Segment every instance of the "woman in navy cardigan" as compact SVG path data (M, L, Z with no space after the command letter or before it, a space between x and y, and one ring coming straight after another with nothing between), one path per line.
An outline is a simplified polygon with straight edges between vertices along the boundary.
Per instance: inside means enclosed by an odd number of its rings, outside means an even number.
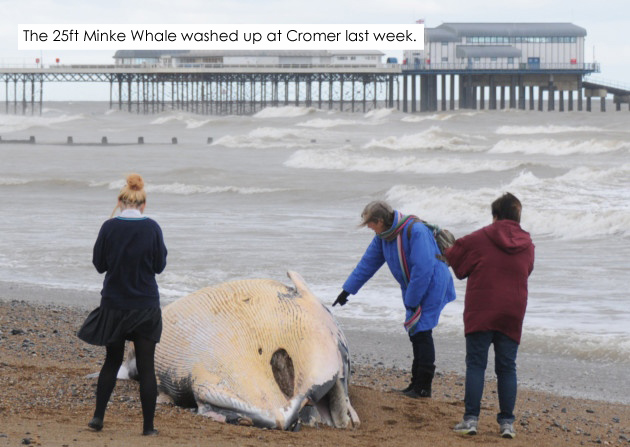
M100 307L90 313L78 333L79 338L88 343L106 347L106 358L99 375L94 416L87 426L97 431L102 429L106 407L116 382L117 373L123 361L126 339L134 342L143 416L143 435L157 435L153 425L157 394L157 385L154 366L155 345L160 341L162 322L158 287L155 276L163 271L166 265L167 251L160 226L153 220L142 215L146 205L146 194L142 177L137 174L131 174L118 196L117 208L121 208L121 214L104 222L99 232L93 251L93 263L98 273L105 273L101 295Z

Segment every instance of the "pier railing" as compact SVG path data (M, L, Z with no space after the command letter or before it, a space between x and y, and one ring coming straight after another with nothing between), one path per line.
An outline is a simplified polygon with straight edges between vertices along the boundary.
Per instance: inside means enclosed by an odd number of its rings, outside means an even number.
M126 64L122 65L108 64L60 64L44 66L36 64L17 66L0 65L0 73L11 73L15 72L26 73L128 73L137 73L141 72L162 73L233 72L247 72L251 73L272 72L368 72L391 73L401 73L401 64L395 64L257 64L191 63L174 66L169 66L162 64Z
M618 81L611 80L593 76L589 76L585 78L585 82L590 82L590 83L602 85L602 86L624 91L630 92L630 84L625 84Z
M407 71L456 72L495 71L529 71L533 72L550 71L569 71L592 72L600 72L600 67L599 63L581 63L577 64L567 63L514 63L490 62L486 63L472 62L453 62L451 63L421 63L403 64L402 67L403 72Z

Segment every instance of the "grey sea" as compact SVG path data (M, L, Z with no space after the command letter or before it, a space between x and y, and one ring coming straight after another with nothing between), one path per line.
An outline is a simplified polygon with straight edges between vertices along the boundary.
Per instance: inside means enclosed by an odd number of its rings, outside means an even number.
M146 214L161 223L169 253L167 270L158 277L163 305L202 287L225 281L248 278L273 278L287 283L286 270L298 271L324 303L331 304L373 236L368 229L358 229L360 211L369 200L384 199L405 213L412 213L462 236L490 223L490 202L507 190L518 196L524 205L522 226L531 233L536 245L536 267L530 279L529 301L518 364L521 383L563 394L630 403L630 309L628 302L630 263L630 118L629 112L456 111L430 114L406 114L390 109L353 113L298 107L268 108L250 116L202 116L175 110L148 115L109 110L107 103L45 103L42 115L0 115L0 204L0 292L26 288L44 296L73 296L89 307L98 305L102 278L91 265L92 246L102 222L110 217L126 174L136 171L144 176L148 195ZM411 347L405 339L400 291L385 266L345 307L330 308L351 336L374 337L373 350L356 353L357 358L407 369ZM438 370L464 371L463 303L465 282L456 280L457 300L447 306L434 334L438 348ZM37 144L22 144L32 136Z

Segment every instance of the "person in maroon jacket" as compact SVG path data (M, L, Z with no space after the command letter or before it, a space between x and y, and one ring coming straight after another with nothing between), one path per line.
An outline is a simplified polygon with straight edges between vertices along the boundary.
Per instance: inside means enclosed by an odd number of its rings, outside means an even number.
M534 245L529 234L520 227L522 204L513 194L506 193L491 204L493 223L457 240L453 246L444 253L458 280L468 278L465 297L464 322L466 345L465 413L463 420L455 426L454 431L464 434L476 434L484 385L484 379L490 344L494 345L500 411L497 415L501 436L505 438L514 438L514 409L517 392L516 359L528 297L528 278L534 267Z

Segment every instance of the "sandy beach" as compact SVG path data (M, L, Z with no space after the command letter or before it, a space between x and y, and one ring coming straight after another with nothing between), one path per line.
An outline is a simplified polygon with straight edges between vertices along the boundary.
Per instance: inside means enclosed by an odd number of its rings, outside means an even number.
M406 386L409 376L405 368L387 366L377 358L379 350L395 349L383 337L371 337L356 331L348 331L349 345L358 352L376 351L371 357L355 355L350 393L351 400L361 419L360 428L343 430L326 427L304 427L296 433L221 424L169 404L157 404L156 426L160 431L158 437L141 437L141 414L137 382L119 381L110 402L103 432L92 432L86 425L93 411L96 379L85 377L99 370L105 349L84 344L74 334L93 305L50 289L48 298L33 299L35 290L22 287L5 287L0 302L0 382L2 398L0 402L0 446L34 445L39 446L169 446L173 445L258 446L262 445L307 446L406 446L411 442L417 446L456 446L509 444L516 446L630 445L630 405L566 397L521 386L516 409L516 440L500 439L495 418L497 408L495 383L490 380L484 394L479 435L470 437L453 434L452 427L463 414L464 381L460 374L440 370L435 380L433 399L411 400L392 390Z

